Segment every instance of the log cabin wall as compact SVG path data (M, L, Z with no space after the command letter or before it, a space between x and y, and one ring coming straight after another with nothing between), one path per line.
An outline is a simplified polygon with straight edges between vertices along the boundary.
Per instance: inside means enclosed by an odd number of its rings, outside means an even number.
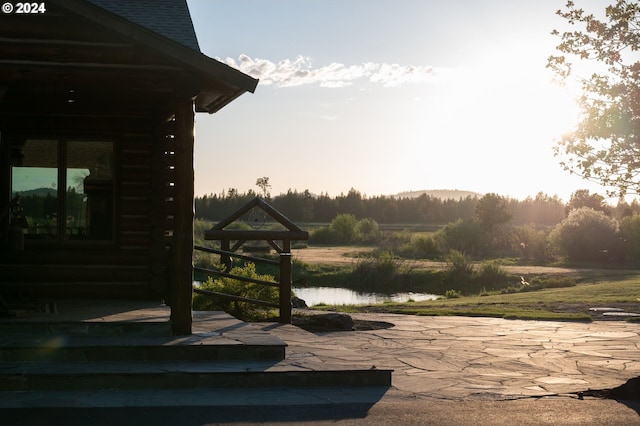
M24 241L24 250L16 250L9 245L10 219L8 214L1 219L0 276L0 295L27 294L37 297L83 297L168 298L170 285L168 254L172 236L172 180L173 169L172 124L167 125L168 118L173 117L176 95L189 73L176 62L110 29L90 23L90 18L111 19L115 29L130 31L122 20L79 2L70 1L70 9L50 2L46 13L38 16L0 16L0 112L1 162L3 169L1 209L15 196L11 188L11 156L17 141L32 138L64 140L97 140L113 142L112 237L107 241L71 242L62 228L52 238L58 241ZM64 202L64 194L60 191L57 204Z
M110 297L166 299L169 295L169 253L173 235L173 195L175 177L173 123L158 119L155 126L152 121L140 120L135 124L124 119L103 129L98 120L91 125L91 130L81 130L70 120L67 125L60 119L54 129L48 121L32 121L31 132L37 135L74 135L83 139L100 138L114 141L115 155L115 170L113 239L108 242L80 244L51 243L47 245L26 240L24 250L10 249L8 239L8 220L4 221L0 265L0 295L29 294L38 297ZM3 163L8 163L8 147L13 128L5 123L3 135ZM125 129L122 133L115 132L114 128ZM8 192L6 184L2 188Z
M48 242L35 231L19 250L10 244L11 225L8 215L0 216L0 295L27 292L37 297L98 297L161 298L170 301L176 334L189 334L191 330L192 249L193 245L193 178L194 112L215 113L242 94L254 91L259 81L202 54L199 50L186 2L173 0L156 0L154 8L145 8L130 0L49 0L43 13L36 15L0 14L0 212L7 211L16 192L12 186L12 170L28 138L38 138L36 145L48 149L45 140L56 146L48 161L57 157L60 162L46 167L59 169L57 180L66 185L67 149L73 141L109 141L113 142L112 182L104 206L113 211L111 222L103 222L103 238L88 234L75 225L76 237L69 237L65 222L56 222L57 233L48 233ZM67 185L57 191L59 213L66 213Z

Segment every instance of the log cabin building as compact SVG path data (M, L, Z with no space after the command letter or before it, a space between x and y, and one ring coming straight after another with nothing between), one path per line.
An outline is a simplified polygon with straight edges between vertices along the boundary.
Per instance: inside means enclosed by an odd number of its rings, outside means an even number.
M5 299L26 294L35 298L115 298L164 300L171 306L174 334L191 334L191 315L194 190L193 154L195 113L215 113L242 94L254 91L258 81L201 53L185 0L49 0L38 3L42 8L27 14L0 13L0 294Z

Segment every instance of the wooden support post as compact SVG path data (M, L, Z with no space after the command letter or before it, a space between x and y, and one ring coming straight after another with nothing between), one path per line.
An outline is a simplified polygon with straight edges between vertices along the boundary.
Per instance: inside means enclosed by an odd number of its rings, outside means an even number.
M228 273L232 271L231 270L233 266L233 259L227 254L223 254L220 258L220 263L225 266L224 271ZM231 251L230 242L228 239L223 239L225 240L221 240L221 250L227 252Z
M194 149L194 108L192 99L178 99L175 105L175 168L176 172L174 201L175 205L172 253L173 278L171 285L171 318L174 335L188 335L192 333L192 303L193 281L194 213L194 169L193 165Z
M279 290L279 300L280 312L279 323L291 324L292 320L292 306L291 302L292 284L292 256L290 252L280 254L280 267Z

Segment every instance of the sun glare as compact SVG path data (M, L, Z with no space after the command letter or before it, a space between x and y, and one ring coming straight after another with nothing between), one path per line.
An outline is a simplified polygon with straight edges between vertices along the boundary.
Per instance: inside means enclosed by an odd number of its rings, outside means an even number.
M542 113L543 123L542 123L553 137L558 137L565 133L574 129L578 121L579 115L579 108L576 100L576 96L567 89L556 85L552 83L549 83L541 88L539 95L535 98Z

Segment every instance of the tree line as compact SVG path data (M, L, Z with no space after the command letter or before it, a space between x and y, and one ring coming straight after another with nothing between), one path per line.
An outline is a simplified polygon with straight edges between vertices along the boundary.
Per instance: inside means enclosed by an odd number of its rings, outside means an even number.
M300 192L294 190L272 197L265 191L259 194L252 190L241 192L236 189L230 189L223 193L206 195L195 199L196 216L200 219L212 221L220 221L257 196L263 197L270 204L294 222L317 223L330 223L338 214L349 214L358 219L372 219L381 224L400 224L404 223L425 224L445 224L461 220L472 220L476 215L477 207L487 195L444 199L424 194L417 197L367 196L354 189L335 197L331 197L327 194L313 195L307 190ZM511 223L517 225L553 226L565 219L570 211L582 207L587 207L604 212L611 217L621 218L640 211L640 205L634 200L631 204L621 201L615 206L609 206L603 197L597 194L592 194L587 190L577 190L567 204L556 196L550 196L541 192L534 197L528 197L523 200L501 197L501 208L509 213Z

